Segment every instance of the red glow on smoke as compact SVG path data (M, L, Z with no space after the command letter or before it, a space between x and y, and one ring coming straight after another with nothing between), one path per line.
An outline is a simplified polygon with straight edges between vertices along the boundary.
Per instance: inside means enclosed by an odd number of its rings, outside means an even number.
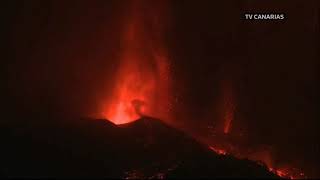
M103 112L103 116L116 124L123 124L136 120L142 116L146 115L160 118L160 114L164 114L168 115L169 93L169 65L166 52L161 41L163 23L161 17L163 6L156 6L150 11L144 11L142 1L133 1L123 26L124 30L122 41L122 48L120 57L118 71L113 78L115 83L113 91L106 102ZM156 31L146 30L151 27Z
M120 82L115 89L115 95L110 103L109 108L106 112L105 116L116 124L121 124L130 122L139 118L142 114L147 114L150 109L148 109L148 103L150 104L152 101L152 97L148 96L155 88L155 84L154 80L147 78L143 78L141 73L138 71L134 65L129 65L128 68L124 68L121 72L126 75L124 77L120 77L118 82Z

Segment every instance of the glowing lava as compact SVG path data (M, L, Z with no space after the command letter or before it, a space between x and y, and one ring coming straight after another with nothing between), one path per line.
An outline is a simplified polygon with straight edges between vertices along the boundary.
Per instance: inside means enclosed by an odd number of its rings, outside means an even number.
M306 179L307 177L304 173L296 169L282 168L275 169L273 168L269 168L269 171L274 173L283 178L290 179Z

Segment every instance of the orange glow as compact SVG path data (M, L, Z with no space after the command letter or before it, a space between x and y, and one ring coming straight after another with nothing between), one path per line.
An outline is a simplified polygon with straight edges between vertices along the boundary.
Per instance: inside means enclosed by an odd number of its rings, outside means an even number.
M126 17L122 42L122 48L120 57L118 71L114 77L114 89L105 103L102 113L104 117L116 124L122 124L131 122L145 115L152 116L160 118L158 114L168 114L167 109L169 102L169 65L162 40L162 24L158 24L163 20L158 18L163 17L158 13L162 13L157 6L149 8L158 8L157 10L151 11L144 11L142 1L132 1L131 7ZM152 31L148 30L149 26L158 31Z

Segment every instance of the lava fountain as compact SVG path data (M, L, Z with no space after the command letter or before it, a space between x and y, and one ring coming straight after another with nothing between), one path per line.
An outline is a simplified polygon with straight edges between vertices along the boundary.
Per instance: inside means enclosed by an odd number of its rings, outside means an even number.
M223 108L223 112L224 126L223 131L226 135L227 134L230 132L232 126L232 122L234 118L235 103L233 89L232 84L230 80L224 80L222 83L222 88Z
M169 112L168 108L169 102L169 89L170 85L169 78L169 73L170 67L163 41L164 18L163 20L165 7L163 2L157 2L163 4L151 4L146 1L133 1L126 16L123 28L123 37L121 37L121 54L119 60L119 64L117 72L114 77L115 81L114 88L103 109L103 116L116 124L124 124L135 120L142 116L152 116L160 118L169 118L162 115L169 116Z

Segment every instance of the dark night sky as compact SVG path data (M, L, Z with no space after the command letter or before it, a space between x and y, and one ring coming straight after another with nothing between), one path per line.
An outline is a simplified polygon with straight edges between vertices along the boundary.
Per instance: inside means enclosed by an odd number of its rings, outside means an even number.
M318 86L319 36L319 4L314 1L270 1L266 2L244 1L231 2L227 1L209 1L170 1L170 25L164 36L173 66L174 94L179 100L175 111L183 112L183 116L178 117L177 121L198 130L211 124L215 116L210 113L219 105L213 102L218 101L220 94L219 83L224 77L233 83L237 106L235 126L246 127L252 143L273 145L282 157L289 160L296 159L314 172L318 169L319 163L315 161L320 153L319 140ZM114 60L118 55L120 30L123 21L126 1L37 1L3 1L2 10L4 21L2 30L6 45L2 59L5 65L5 85L7 94L4 98L6 121L16 124L35 123L36 121L25 117L22 123L21 117L84 116L90 115L97 107L101 96L111 87L113 75L118 62ZM276 12L285 13L287 17L284 21L246 21L241 18L245 12Z

